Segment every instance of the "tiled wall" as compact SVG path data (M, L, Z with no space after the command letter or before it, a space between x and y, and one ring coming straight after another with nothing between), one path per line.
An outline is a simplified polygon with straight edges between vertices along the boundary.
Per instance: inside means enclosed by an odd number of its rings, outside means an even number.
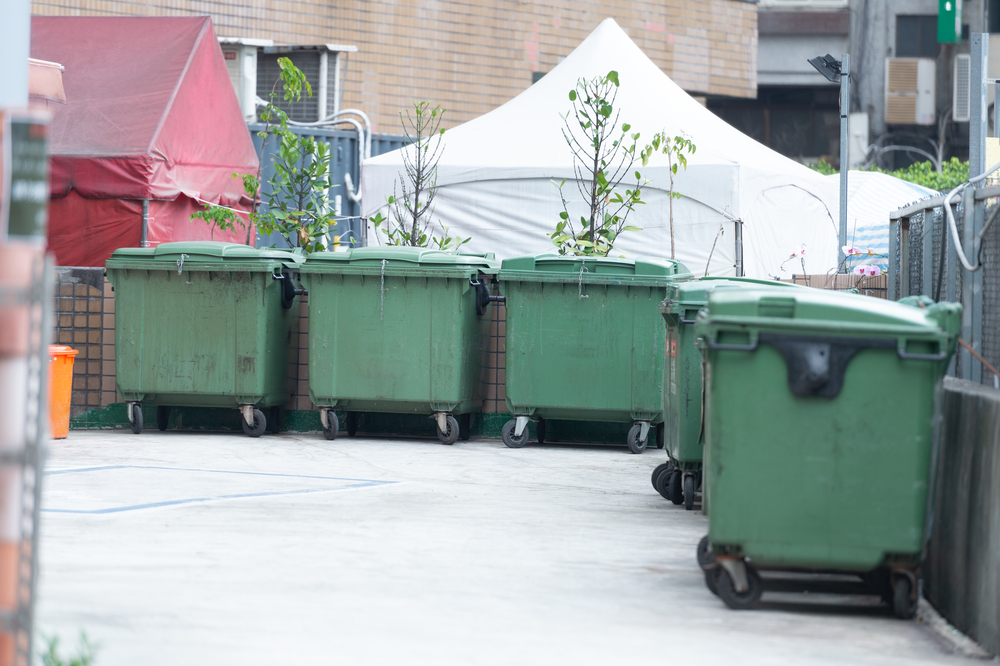
M350 54L343 99L344 108L359 108L369 114L380 132L400 132L398 113L417 99L429 100L446 108L445 127L452 127L490 111L530 87L534 74L550 71L607 17L614 18L641 50L684 89L691 93L756 98L757 4L743 0L635 0L631 2L558 0L480 0L471 3L454 0L300 0L296 2L267 0L31 0L32 13L46 15L210 15L219 36L274 39L277 43L308 44L331 43L358 46L358 52Z
M75 417L91 409L104 407L120 401L115 392L115 304L111 284L106 281L100 268L60 268L58 275L54 342L70 346L81 352L75 359L71 417ZM505 412L504 391L504 358L505 310L502 305L494 305L483 377L484 412ZM289 367L289 387L293 395L285 408L292 410L313 410L308 391L308 299L301 296L296 348L292 352Z

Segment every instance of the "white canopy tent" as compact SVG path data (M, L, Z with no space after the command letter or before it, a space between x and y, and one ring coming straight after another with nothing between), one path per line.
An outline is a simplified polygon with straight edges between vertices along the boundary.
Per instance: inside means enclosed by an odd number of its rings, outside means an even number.
M708 111L655 66L612 19L606 19L583 43L537 83L501 107L445 133L433 219L450 228L452 235L473 238L463 250L496 253L500 258L555 249L549 238L562 208L559 193L551 181L574 178L571 153L562 136L563 116L570 108L568 93L578 80L618 71L620 84L615 105L620 119L641 133L640 148L659 131L691 137L697 148L686 171L678 171L674 189L683 196L674 202L676 257L697 273L733 275L738 257L736 223L741 220L744 275L763 278L777 276L791 254L805 249L805 268L809 274L825 273L837 265L838 188L830 180L750 139ZM643 191L644 206L639 206L628 221L643 231L623 233L612 254L652 258L670 258L669 195L670 181L666 155L658 154L640 172L651 181ZM386 201L403 171L401 150L365 160L362 171L362 216L368 218L380 211L387 215ZM585 208L576 200L569 210L577 221ZM564 188L571 202L580 196L569 181ZM369 224L369 244L379 243Z

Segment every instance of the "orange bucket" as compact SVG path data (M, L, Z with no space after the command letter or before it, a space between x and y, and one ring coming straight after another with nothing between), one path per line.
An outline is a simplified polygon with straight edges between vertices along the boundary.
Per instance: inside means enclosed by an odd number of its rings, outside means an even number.
M68 437L73 378L74 358L79 352L67 346L49 345L50 365L50 386L49 405L51 438L56 439L62 439Z

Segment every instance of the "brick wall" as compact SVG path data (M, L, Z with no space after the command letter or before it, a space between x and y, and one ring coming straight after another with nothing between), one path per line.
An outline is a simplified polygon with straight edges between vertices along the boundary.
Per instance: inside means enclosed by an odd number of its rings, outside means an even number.
M115 310L114 295L100 268L58 268L54 342L72 347L80 352L75 360L71 412L71 419L91 409L106 407L120 401L115 391ZM501 305L494 305L488 346L483 371L483 413L506 412L504 388L505 308ZM295 410L313 410L308 388L308 299L301 297L298 330L294 337L297 347L292 350L289 366L289 386L292 396L284 409Z
M359 52L350 56L344 95L344 108L361 108L371 116L378 132L399 132L398 112L417 99L431 100L447 109L446 124L450 127L482 115L516 96L531 84L533 72L547 72L567 55L605 18L612 17L662 70L690 93L756 98L757 4L740 0L637 0L630 2L555 0L528 3L514 0L483 0L479 2L412 0L346 0L334 3L327 0L32 0L32 13L48 15L211 15L219 36L274 39L276 43L332 43L357 45Z

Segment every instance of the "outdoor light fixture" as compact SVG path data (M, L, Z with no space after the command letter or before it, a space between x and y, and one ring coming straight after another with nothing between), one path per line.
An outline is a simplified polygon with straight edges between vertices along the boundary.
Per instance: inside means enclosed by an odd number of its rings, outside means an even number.
M847 245L847 181L849 164L848 160L850 96L849 88L850 70L850 56L845 53L840 61L828 54L807 60L816 70L832 83L839 83L841 87L840 108L841 127L840 146L840 198L839 243L840 248L838 264L841 270L846 270L844 247Z

